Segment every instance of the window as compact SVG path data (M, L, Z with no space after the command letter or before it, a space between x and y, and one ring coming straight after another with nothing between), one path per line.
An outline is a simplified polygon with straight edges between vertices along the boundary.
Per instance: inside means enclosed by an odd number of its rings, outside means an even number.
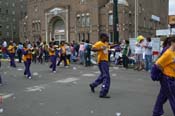
M110 3L113 3L113 0L110 0Z
M82 16L82 26L84 27L86 24L86 17L84 16Z
M12 3L12 7L15 7L15 3Z
M88 16L86 16L86 26L90 26L90 17Z
M8 14L8 10L6 10L6 14Z
M12 15L15 15L15 11L12 11Z
M1 14L2 10L0 7L0 12Z
M77 25L80 26L81 24L81 18L80 14L77 14Z
M7 24L6 29L9 29L9 25L8 26Z
M9 4L7 1L6 3L7 7Z
M86 2L86 0L80 0L80 4L85 4Z
M9 36L11 34L8 32L6 32L6 35Z
M144 17L144 28L146 28L146 17Z
M17 19L13 19L13 22L17 21L15 20Z
M110 32L109 37L109 42L114 42L114 36L113 32Z
M90 33L87 33L88 41L90 41Z
M109 14L109 18L108 20L109 22L108 21L109 25L113 25L113 14Z

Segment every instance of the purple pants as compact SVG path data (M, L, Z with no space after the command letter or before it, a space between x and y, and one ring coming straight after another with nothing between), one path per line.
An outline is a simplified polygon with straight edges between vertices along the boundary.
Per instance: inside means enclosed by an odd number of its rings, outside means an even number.
M25 76L26 74L28 78L29 77L31 76L30 67L31 63L31 59L26 59L28 60L24 62L25 67L24 74Z
M50 56L51 63L50 68L53 70L51 71L56 71L56 57L54 56Z
M165 101L169 100L169 102L173 111L174 115L175 116L175 79L165 76L164 75L160 81L161 87L160 92L157 98L157 100L154 108L153 115L154 116L160 116L164 114L163 105L167 102Z
M16 67L15 61L14 57L15 59L15 53L11 53L9 54L10 60L10 66L12 67Z
M99 67L100 73L101 73L97 79L96 81L91 84L93 87L97 87L98 85L102 84L101 93L100 91L100 96L106 96L108 94L110 86L110 80L109 67L108 62L104 61L103 61L99 63Z

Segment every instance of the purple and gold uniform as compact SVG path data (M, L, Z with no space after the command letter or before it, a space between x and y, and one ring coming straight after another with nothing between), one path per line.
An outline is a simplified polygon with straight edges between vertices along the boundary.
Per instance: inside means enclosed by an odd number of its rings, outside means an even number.
M30 68L32 58L32 54L31 50L27 48L23 48L22 50L23 54L22 58L24 63L25 68L24 73L24 75L28 76L26 77L30 79L31 79L31 75Z
M49 54L51 63L50 68L54 73L56 70L56 59L55 55L56 55L54 47L52 46L53 47L49 47Z
M8 49L10 60L10 66L12 67L16 67L15 61L14 57L15 59L15 46L11 45L9 45Z
M110 86L110 76L109 71L108 56L108 51L110 47L109 46L107 42L100 41L96 43L95 43L92 48L93 49L97 50L98 56L98 58L97 59L100 72L101 73L97 79L98 80L96 80L91 84L90 85L92 92L94 92L94 87L95 89L98 85L102 84L102 87L100 93L100 97L108 98L107 94L108 94ZM106 35L101 35L104 36L106 38L107 38L109 37L105 34Z
M169 48L169 50L168 48L164 54L157 60L155 65L153 66L152 71L152 76L153 80L159 80L161 85L161 87L159 95L158 95L156 103L154 108L153 115L154 116L162 116L164 113L163 109L163 105L165 104L168 99L169 101L174 114L175 116L175 51L174 51Z

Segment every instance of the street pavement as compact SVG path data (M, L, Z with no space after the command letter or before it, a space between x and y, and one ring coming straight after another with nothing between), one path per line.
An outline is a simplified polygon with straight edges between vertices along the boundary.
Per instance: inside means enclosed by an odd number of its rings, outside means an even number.
M23 64L17 64L17 68L10 68L7 62L3 62L0 72L3 77L3 86L0 86L0 95L4 98L2 106L5 112L1 113L0 112L0 116L151 116L153 107L159 90L159 82L152 82L149 77L149 73L143 71L141 72L135 71L131 69L126 70L116 67L110 67L111 81L112 85L111 86L110 93L111 99L102 99L98 97L99 95L100 87L96 89L96 94L91 93L89 87L89 83L96 79L99 74L97 66L87 67L82 66L74 64L67 68L61 66L57 68L57 73L51 73L49 69L49 64L32 64L31 69L33 75L33 79L31 80L26 79L23 75L23 71L24 69ZM165 106L165 116L173 116L168 102Z

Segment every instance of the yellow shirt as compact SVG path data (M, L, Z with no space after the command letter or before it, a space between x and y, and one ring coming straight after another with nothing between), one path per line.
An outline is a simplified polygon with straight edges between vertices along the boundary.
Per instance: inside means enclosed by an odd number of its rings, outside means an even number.
M15 53L15 47L13 45L9 45L8 49L9 53Z
M100 63L102 61L108 61L108 54L109 46L107 42L105 43L104 43L101 41L97 42L93 45L93 48L98 49L105 47L107 49L99 51L98 50L98 55L97 62Z
M55 51L54 48L49 48L49 54L50 56L54 56L55 55Z
M62 47L61 45L62 54L66 54L66 49L64 45Z
M23 53L22 59L25 63L27 60L27 53L25 56ZM28 49L27 48L23 48L24 51L26 52Z
M162 68L163 72L163 74L167 75L165 76L174 77L175 79L175 52L174 52L170 49L168 49L156 62L156 64L160 66Z

